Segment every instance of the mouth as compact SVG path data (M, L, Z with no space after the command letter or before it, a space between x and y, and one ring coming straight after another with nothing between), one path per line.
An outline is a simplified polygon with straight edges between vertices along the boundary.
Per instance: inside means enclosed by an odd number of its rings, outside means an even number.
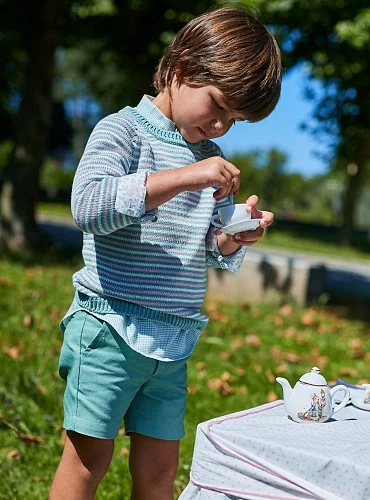
M212 136L212 134L208 134L206 131L199 127L197 127L198 131L200 132L201 136L207 139L210 139Z

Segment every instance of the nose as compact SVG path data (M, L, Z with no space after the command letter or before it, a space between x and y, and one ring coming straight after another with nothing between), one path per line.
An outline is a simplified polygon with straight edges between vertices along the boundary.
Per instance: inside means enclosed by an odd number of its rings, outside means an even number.
M213 124L213 128L217 131L222 131L224 127L223 123L221 119L217 119Z

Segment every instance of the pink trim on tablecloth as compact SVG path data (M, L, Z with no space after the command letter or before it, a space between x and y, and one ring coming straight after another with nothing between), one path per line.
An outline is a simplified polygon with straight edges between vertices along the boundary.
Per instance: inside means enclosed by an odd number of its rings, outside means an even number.
M211 429L214 425L217 425L229 420L237 419L267 411L283 405L285 403L280 401L278 403L256 409L252 409L239 413L211 420L207 425L206 429L206 433L210 440L212 442L226 454L233 456L246 463L269 474L287 482L304 490L309 494L314 495L310 491L300 485L281 475L276 473L265 467L261 466L224 446L220 445L216 439L212 436ZM251 494L257 497L266 498L274 500L300 500L300 497L270 495L270 494L247 491L207 485L198 483L194 480L190 473L190 480L193 485L203 488L216 491L225 492L246 494Z

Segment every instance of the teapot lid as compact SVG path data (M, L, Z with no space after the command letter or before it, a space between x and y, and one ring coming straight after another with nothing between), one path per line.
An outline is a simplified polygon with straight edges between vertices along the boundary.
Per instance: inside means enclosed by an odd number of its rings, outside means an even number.
M312 385L322 386L323 385L327 385L326 379L320 374L320 369L317 367L313 367L310 372L303 375L299 380L304 383Z

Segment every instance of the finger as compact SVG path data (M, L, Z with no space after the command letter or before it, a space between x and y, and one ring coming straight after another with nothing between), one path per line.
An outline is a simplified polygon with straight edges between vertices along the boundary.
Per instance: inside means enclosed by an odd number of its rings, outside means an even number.
M255 210L258 203L259 199L257 195L252 195L248 197L246 201L245 200L246 205L250 207L250 211L252 212Z
M224 166L231 174L234 177L240 176L240 171L235 165L230 162L226 160L225 161Z
M225 160L225 164L224 165L225 169L231 177L233 181L234 187L234 192L240 188L240 170L231 163Z
M248 246L253 244L255 243L262 238L264 234L264 230L262 227L258 227L256 230L237 233L233 236L233 240L237 243L244 246Z
M273 213L268 211L260 211L259 210L261 219L260 224L260 226L265 227L271 225L273 222L275 217Z
M228 196L234 192L234 185L232 181L233 180L231 177L229 178L226 176L222 176L218 183L219 187L219 189L214 193L214 197L217 199L223 198Z
M232 194L237 195L239 193L240 185L240 179L234 178L232 180Z

